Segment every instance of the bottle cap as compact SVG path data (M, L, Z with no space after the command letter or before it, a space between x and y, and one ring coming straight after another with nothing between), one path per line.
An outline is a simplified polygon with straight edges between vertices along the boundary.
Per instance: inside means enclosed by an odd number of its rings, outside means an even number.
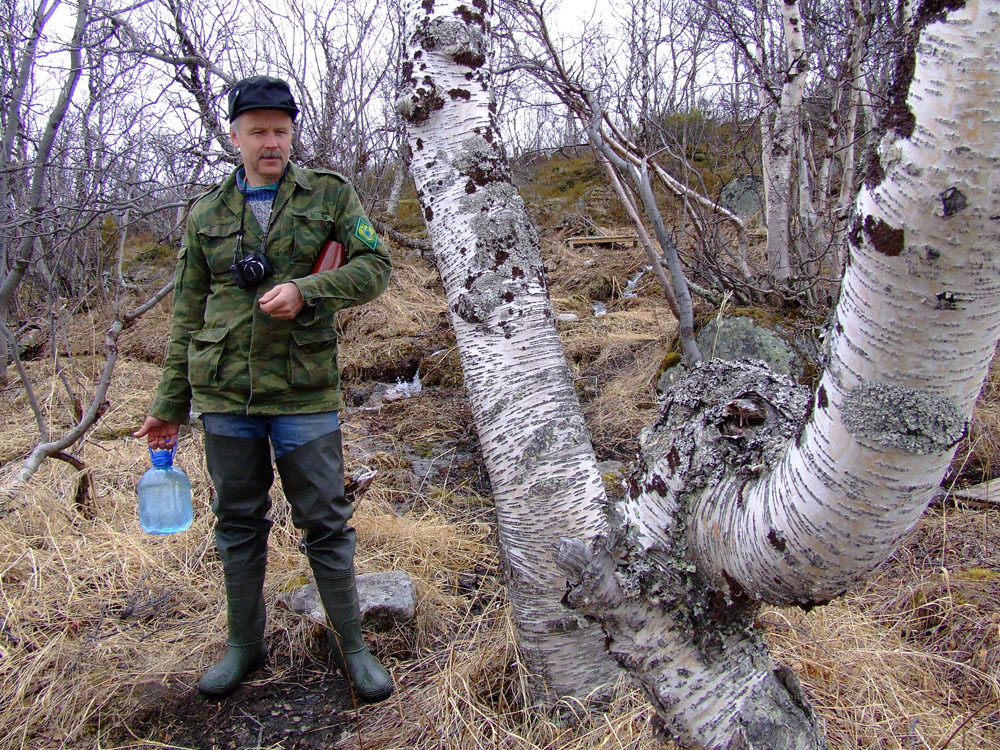
M172 466L173 459L175 455L177 446L175 441L169 450L154 450L150 445L148 448L153 467L158 468L168 468Z

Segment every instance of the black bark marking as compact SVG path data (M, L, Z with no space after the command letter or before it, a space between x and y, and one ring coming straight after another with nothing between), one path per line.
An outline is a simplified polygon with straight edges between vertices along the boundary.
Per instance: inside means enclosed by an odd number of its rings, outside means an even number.
M936 296L937 302L934 309L945 310L957 310L956 296L954 292L949 292L945 291L937 294Z
M828 408L829 402L827 394L824 386L820 386L817 393L817 406L822 409Z
M471 92L466 89L458 88L453 88L448 92L452 100L456 100L461 99L467 101L471 100Z
M668 488L662 477L657 474L654 474L645 487L645 491L649 492L653 492L664 497L668 492Z
M420 138L416 138L416 147L418 151L423 150L424 146L424 142Z
M904 49L897 59L886 99L888 104L879 128L886 133L894 133L902 138L910 138L915 128L916 119L907 101L916 65L916 50L923 29L931 23L944 20L948 11L957 10L965 6L965 0L923 0L915 14L912 30L905 42ZM870 189L877 187L884 180L885 172L877 153L873 150L868 161L865 178L865 185Z
M445 100L437 92L433 86L425 79L426 86L415 90L411 97L411 106L406 118L413 124L420 124L428 120L435 111L442 109L445 105Z
M483 12L475 12L465 5L461 5L454 11L454 15L461 17L464 22L468 25L476 24L485 30L486 26L485 19Z
M469 50L464 50L457 53L453 56L453 60L457 63L472 68L480 68L486 61L486 57L477 51Z
M851 245L858 246L861 242L861 237L862 221L860 217L855 217L849 229L849 241Z
M431 207L427 206L424 211L425 220L429 222L433 219L433 211Z
M466 194L471 194L476 192L477 188L475 184L471 179L466 183L465 190Z
M948 11L958 10L965 7L966 3L965 0L925 0L920 4L917 14L918 21L923 27L930 23L944 20Z
M668 464L673 474L680 465L681 461L676 446L672 447L667 456Z
M768 530L767 538L768 542L778 551L782 553L787 552L787 545L784 533L779 530L773 528Z
M434 0L422 0L421 7L428 13L433 12L434 6Z
M904 230L891 227L881 219L876 219L869 215L864 219L864 231L869 240L877 251L891 257L899 256L904 248Z
M878 153L873 149L870 153L866 164L864 183L867 188L873 189L880 185L885 177L885 173Z
M968 205L967 197L956 187L952 186L941 193L941 197L945 216L950 217L964 210Z

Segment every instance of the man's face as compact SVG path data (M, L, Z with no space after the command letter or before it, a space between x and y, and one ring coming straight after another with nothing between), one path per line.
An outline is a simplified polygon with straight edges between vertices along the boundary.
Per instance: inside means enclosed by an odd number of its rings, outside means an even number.
M232 142L240 151L246 174L247 183L254 188L275 183L281 178L289 161L292 135L292 118L287 112L280 110L261 109L248 111L239 115L231 127L230 134Z

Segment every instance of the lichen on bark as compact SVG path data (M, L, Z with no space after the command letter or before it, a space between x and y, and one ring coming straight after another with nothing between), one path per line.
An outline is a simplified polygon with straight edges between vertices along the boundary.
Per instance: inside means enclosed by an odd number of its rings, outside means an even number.
M537 282L541 275L541 259L538 250L538 237L517 191L509 182L494 181L463 197L459 202L461 211L472 217L470 223L476 238L463 293L454 310L468 322L485 324L496 309L504 305L512 305L532 282Z
M958 406L952 401L926 392L878 381L869 381L853 388L847 394L842 405L843 421L849 432L860 440L868 440L878 445L911 453L925 455L949 450L965 436L967 423Z

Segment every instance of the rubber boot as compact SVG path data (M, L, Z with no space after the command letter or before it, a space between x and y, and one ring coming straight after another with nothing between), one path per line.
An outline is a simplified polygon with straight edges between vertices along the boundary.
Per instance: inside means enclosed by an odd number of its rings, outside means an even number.
M198 690L209 698L222 698L232 693L248 675L262 665L267 657L264 638L266 616L263 596L264 568L260 569L226 573L227 621L229 635L226 651L222 659L207 670L198 683Z
M365 701L376 702L388 698L394 691L393 681L389 673L369 651L361 633L360 609L353 571L349 571L346 575L331 578L317 577L316 582L331 628L328 633L332 657L335 663L349 680L356 695Z
M275 462L292 512L293 523L303 531L303 546L309 559L323 604L333 629L328 633L334 661L350 681L357 696L366 701L379 701L389 697L394 690L391 676L368 650L360 631L360 612L353 572L355 533L348 523L354 511L344 492L341 433L337 430L319 437L279 457Z
M267 555L267 543L271 522L267 514L271 505L269 490L274 481L269 440L228 437L206 433L205 444L207 464L216 491L212 509L217 518L215 534L225 577L228 634L227 649L222 659L207 670L198 683L198 690L210 698L221 698L235 691L245 677L264 663L266 654L264 638L266 616L263 593Z

